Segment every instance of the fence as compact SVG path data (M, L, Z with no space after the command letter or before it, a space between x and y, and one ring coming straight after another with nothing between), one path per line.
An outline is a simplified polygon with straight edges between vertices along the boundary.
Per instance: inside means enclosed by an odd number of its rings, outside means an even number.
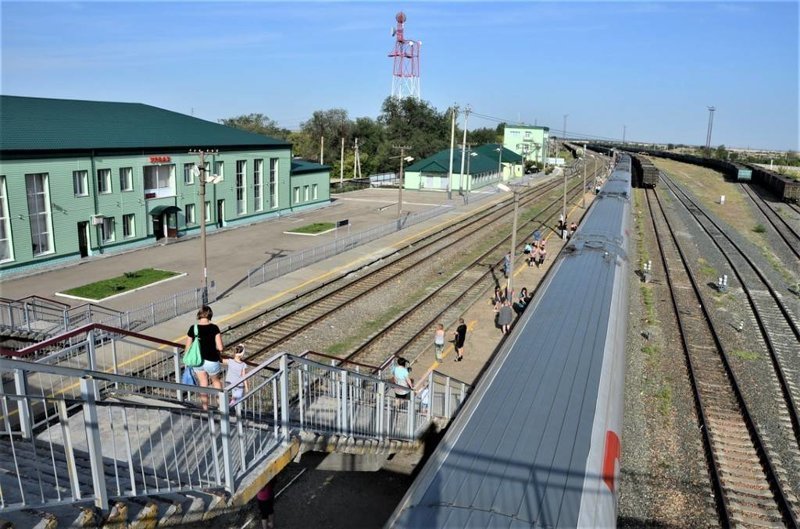
M290 254L285 258L250 269L247 274L248 286L253 287L299 269L309 266L324 259L334 256L375 240L436 217L452 209L443 205L421 212L407 215L401 219L377 226L331 241L326 244ZM486 190L482 192L469 194L474 201L484 199L496 194L496 190ZM467 202L465 194L464 202Z
M119 311L94 304L85 304L73 307L44 298L32 297L19 300L0 300L0 326L4 326L8 331L25 331L27 335L39 341L66 333L88 324L99 323L128 330L143 330L191 311L199 309L203 305L202 288L194 288L170 295L139 308L126 311ZM214 281L209 289L209 300L213 301L216 296Z
M436 416L451 418L465 398L468 386L438 373L431 373L418 397L412 392L407 400L398 398L395 391L402 388L384 380L287 354L278 354L254 368L237 387L230 385L221 390L172 383L179 375L180 345L149 337L96 324L72 333L84 333L85 340L48 357L48 364L0 358L0 371L13 375L13 393L4 389L0 403L2 418L0 472L17 478L0 481L0 511L89 500L106 510L111 498L186 491L198 488L222 488L233 494L244 475L263 465L264 459L301 430L364 438L410 440L417 438ZM207 411L196 405L209 402L213 409ZM104 330L100 346L95 335ZM125 369L132 366L136 376Z

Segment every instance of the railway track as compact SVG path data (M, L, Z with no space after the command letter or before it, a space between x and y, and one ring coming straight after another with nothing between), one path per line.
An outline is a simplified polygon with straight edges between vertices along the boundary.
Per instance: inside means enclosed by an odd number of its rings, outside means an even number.
M753 202L766 218L780 237L786 244L791 252L800 260L800 233L784 218L773 204L765 200L761 195L754 191L750 185L740 184L745 193Z
M697 202L666 176L663 180L678 199L690 212L729 264L732 274L738 281L749 303L754 321L763 338L770 356L774 370L793 428L795 446L800 450L800 417L797 412L800 401L800 331L797 320L770 282L748 255Z
M296 336L323 318L327 317L360 299L377 289L385 286L393 279L409 269L452 249L463 239L492 229L491 224L505 218L511 210L510 202L490 208L480 215L458 223L411 245L410 251L388 262L365 268L350 274L345 283L332 285L332 290L324 294L319 294L319 290L294 301L290 306L282 306L250 319L226 331L226 343L244 343L249 351L248 359L254 359L268 354L279 345ZM532 201L559 187L560 182L552 182L525 195L523 201Z
M387 358L387 351L403 351L403 355L413 360L431 344L431 337L436 323L442 321L447 327L473 303L494 286L501 286L494 271L500 269L510 239L510 235L487 250L464 269L412 307L386 327L353 351L343 360L363 364L384 366L391 357ZM554 201L537 216L524 222L518 227L519 243L515 249L516 255L523 255L519 251L526 243L526 235L531 232L531 228L555 220L560 211L560 201ZM578 197L580 185L570 189L570 198Z
M657 193L653 190L647 190L647 202L661 255L661 261L670 290L672 304L679 328L698 411L719 513L723 528L738 525L757 527L797 527L797 520L790 498L783 489L774 464L746 404L725 350L701 297L697 280L687 265L687 259L667 218Z
M424 262L446 255L447 250L467 247L465 240L496 229L491 225L495 222L502 222L510 213L512 206L510 201L504 205L491 208L478 217L459 223L421 241L414 242L412 250L388 263L350 274L346 283L332 286L332 291L322 294L316 289L313 293L255 317L227 330L225 338L226 343L244 343L249 352L248 361L270 355L280 345L310 329L316 324L380 288L384 288L397 277ZM521 196L520 201L531 203L544 196L552 190L560 188L561 181L554 181ZM557 205L560 200L554 200L550 206ZM455 274L466 277L470 274ZM581 187L579 182L573 189ZM380 362L386 358L385 352Z

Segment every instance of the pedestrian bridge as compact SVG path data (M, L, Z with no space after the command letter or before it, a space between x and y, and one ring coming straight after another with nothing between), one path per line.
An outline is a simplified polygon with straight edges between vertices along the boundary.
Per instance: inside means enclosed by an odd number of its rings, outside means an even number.
M307 450L341 451L358 454L391 453L416 447L434 422L447 422L459 408L469 389L464 383L432 371L419 387L427 386L426 398L395 399L394 386L382 374L389 369L354 364L342 365L339 359L312 352L301 355L279 354L247 369L247 390L241 400L230 404L231 386L220 390L180 384L182 345L96 322L19 351L5 351L0 359L3 387L1 406L2 432L0 439L0 519L21 527L51 528L77 526L152 527L156 524L193 523L245 503L293 458ZM200 394L206 394L213 406L207 412L200 405Z

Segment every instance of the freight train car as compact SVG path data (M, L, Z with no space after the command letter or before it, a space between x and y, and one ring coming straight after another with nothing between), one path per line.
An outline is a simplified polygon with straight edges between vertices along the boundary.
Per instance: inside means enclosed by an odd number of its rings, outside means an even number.
M659 177L659 171L655 165L647 158L641 154L631 154L633 162L633 184L637 187L656 187Z
M769 189L783 201L788 202L800 203L800 180L784 175L775 172L759 166L751 164L746 165L752 170L753 180L762 186Z
M444 437L385 526L400 529L435 528L461 529L481 527L542 528L615 527L621 443L629 273L628 251L631 222L631 175L628 156L624 154L577 230Z

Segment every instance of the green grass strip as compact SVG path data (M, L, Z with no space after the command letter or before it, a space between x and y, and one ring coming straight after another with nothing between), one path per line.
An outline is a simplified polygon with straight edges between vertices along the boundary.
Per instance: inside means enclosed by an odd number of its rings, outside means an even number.
M133 272L127 272L120 276L99 281L64 291L64 293L70 295L88 299L100 300L110 296L136 289L177 275L179 273L149 268L140 270Z
M307 225L296 229L288 230L289 232L294 233L315 234L330 230L334 228L336 224L329 222L321 222Z

